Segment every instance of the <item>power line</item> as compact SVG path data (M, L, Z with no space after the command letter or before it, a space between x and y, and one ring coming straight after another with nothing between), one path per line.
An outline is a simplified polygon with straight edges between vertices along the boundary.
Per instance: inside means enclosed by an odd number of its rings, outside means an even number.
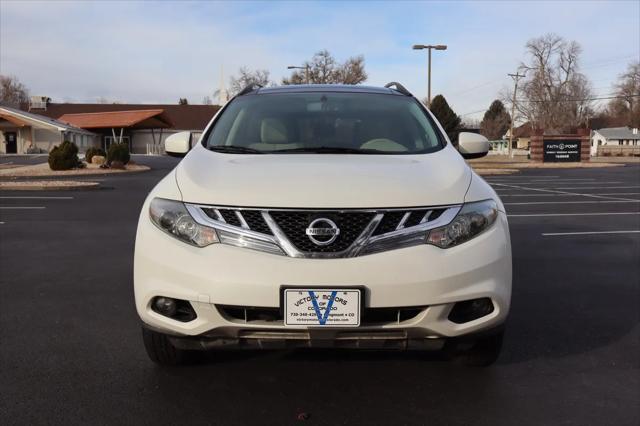
M596 100L624 99L631 97L640 97L640 94L624 96L616 96L594 97L578 99L571 99L549 100L537 100L517 99L516 102L535 103L546 103L569 102L580 102Z
M487 111L489 109L482 109L480 110L479 110L462 114L460 115L461 117L464 116L470 115Z

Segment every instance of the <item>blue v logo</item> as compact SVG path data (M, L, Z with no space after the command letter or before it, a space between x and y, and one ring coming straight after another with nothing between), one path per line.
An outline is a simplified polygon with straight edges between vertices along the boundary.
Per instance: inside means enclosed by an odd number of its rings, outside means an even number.
M321 311L313 291L308 291L309 295L311 299L314 309L320 325L325 325L328 318L335 298L337 294L337 291L332 291L329 301L325 309L324 314Z

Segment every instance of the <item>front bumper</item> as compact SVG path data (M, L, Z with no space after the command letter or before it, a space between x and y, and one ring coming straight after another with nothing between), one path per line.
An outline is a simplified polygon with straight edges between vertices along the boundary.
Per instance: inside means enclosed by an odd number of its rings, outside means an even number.
M511 251L507 220L503 212L490 229L472 240L453 248L444 250L430 245L418 246L358 257L341 259L301 259L275 255L219 244L201 248L192 247L169 236L153 226L144 208L138 226L134 267L136 307L139 315L147 327L175 336L175 341L190 342L185 336L198 336L199 346L247 346L267 347L269 343L282 342L296 346L322 346L328 342L332 346L365 347L375 341L375 346L416 344L428 346L444 338L460 336L495 328L504 322L508 314L511 294ZM224 316L217 305L278 308L280 303L280 287L286 285L316 287L364 287L364 308L399 307L421 307L421 313L407 320L386 322L346 329L290 328L277 321L240 321ZM461 324L449 322L448 315L455 302L484 297L491 298L495 309L489 315ZM154 296L163 296L190 301L198 317L193 321L181 322L165 317L151 310L150 303Z

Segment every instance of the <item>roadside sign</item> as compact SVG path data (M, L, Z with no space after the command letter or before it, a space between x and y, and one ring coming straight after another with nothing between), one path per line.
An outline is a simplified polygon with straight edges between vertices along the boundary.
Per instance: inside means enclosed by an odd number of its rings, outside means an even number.
M543 140L543 162L581 162L581 139L573 139L571 140Z

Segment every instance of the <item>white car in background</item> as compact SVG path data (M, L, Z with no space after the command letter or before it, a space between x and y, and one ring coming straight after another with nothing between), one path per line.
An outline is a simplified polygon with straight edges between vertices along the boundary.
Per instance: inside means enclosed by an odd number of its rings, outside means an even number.
M488 141L480 135L460 133L458 148L454 147L431 113L401 85L393 83L384 88L330 85L309 85L245 89L218 112L191 151L188 134L177 134L166 140L167 153L187 156L150 193L143 206L137 230L134 280L137 311L143 323L144 343L150 359L161 364L184 363L193 350L224 348L272 348L315 347L437 350L475 365L489 365L498 357L510 304L512 271L509 230L504 207L496 193L462 159L487 155Z

